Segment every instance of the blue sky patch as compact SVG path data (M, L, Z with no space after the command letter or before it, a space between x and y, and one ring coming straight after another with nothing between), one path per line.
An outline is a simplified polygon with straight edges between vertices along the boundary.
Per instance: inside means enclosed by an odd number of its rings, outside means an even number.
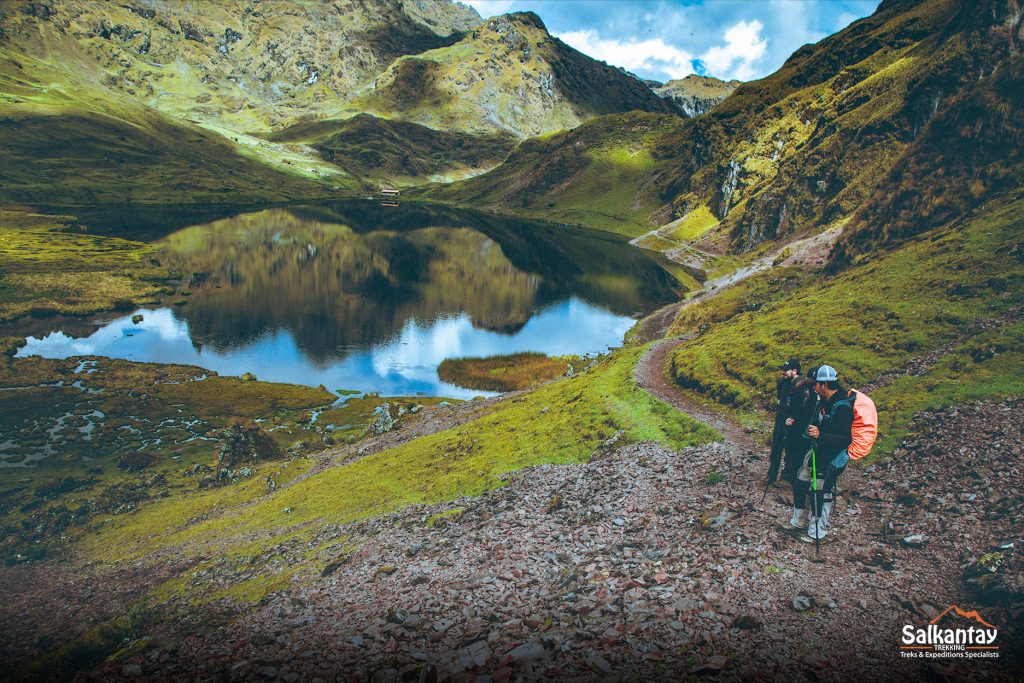
M804 44L815 42L876 11L878 0L835 0L818 2L799 0L461 0L476 9L484 18L514 11L532 11L539 15L553 35L592 57L626 69L642 77L663 82L695 73L725 79L752 80L766 76L778 69L792 53Z

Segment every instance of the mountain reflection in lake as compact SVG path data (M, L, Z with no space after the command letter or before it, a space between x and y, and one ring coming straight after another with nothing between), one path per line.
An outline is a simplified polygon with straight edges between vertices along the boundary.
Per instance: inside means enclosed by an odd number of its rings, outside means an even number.
M609 235L432 207L383 208L366 201L265 209L182 229L158 239L161 263L183 276L186 305L143 312L144 322L133 326L129 316L109 321L84 338L74 339L59 328L43 338L32 337L19 355L67 356L93 354L143 361L191 363L229 375L253 372L261 379L397 394L420 392L458 397L467 393L439 382L435 367L446 358L533 350L551 354L596 353L618 344L636 315L673 298L672 279L642 252Z

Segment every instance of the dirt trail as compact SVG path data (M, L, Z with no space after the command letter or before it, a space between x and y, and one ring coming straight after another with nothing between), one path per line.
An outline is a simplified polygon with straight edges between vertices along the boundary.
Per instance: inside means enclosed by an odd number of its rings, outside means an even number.
M677 337L663 340L652 345L636 364L634 376L638 384L654 396L678 409L711 426L724 436L727 441L749 451L764 450L764 445L760 443L743 428L722 414L686 396L668 377L665 368L667 356L672 350L693 337Z

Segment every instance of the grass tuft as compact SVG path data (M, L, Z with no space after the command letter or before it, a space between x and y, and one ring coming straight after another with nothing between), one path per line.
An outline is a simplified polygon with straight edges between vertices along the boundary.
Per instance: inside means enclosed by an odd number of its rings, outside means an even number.
M445 359L438 368L438 374L443 381L470 389L504 392L528 388L565 374L570 366L569 360L562 358L552 358L540 353L529 352L504 355L497 355L484 358L465 358Z

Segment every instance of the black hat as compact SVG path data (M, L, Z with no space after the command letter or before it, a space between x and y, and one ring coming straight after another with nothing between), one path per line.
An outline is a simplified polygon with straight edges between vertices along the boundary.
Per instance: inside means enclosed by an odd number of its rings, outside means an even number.
M796 370L799 374L800 370L800 364L799 360L795 359L790 359L781 366L781 370L785 371L790 370Z

